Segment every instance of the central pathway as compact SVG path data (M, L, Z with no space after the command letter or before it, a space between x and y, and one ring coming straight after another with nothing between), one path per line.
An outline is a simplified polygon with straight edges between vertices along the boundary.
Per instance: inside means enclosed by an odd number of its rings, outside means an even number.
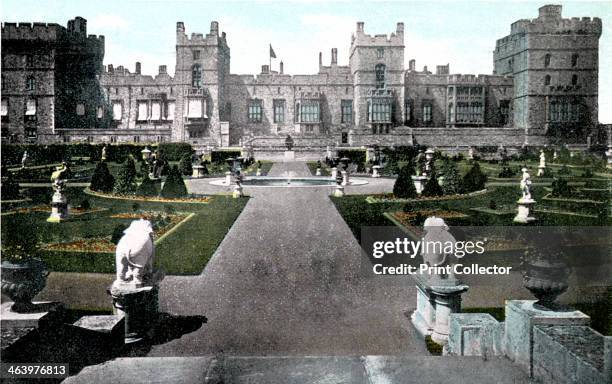
M237 355L391 355L426 352L422 340L418 338L404 312L413 309L415 293L410 279L373 278L361 272L370 268L368 260L362 257L359 245L329 198L331 186L298 188L273 188L269 187L247 188L250 200L200 276L168 277L162 284L160 295L161 310L176 315L203 315L209 320L198 330L151 349L149 356L201 355L221 352ZM306 163L276 163L269 174L276 176L310 176Z

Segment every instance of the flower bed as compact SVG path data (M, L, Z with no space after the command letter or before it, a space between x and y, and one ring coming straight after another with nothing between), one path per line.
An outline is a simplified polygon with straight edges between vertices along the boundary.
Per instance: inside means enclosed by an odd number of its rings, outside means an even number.
M391 203L406 203L410 202L431 201L436 201L457 200L486 194L489 190L485 189L484 190L473 192L466 194L461 194L451 195L439 197L421 197L408 199L406 198L397 198L392 194L385 194L371 195L366 198L366 202L370 204Z
M212 198L208 196L199 196L193 195L189 197L181 198L171 198L155 197L137 196L117 195L93 191L86 187L85 193L98 197L113 199L124 200L128 200L150 202L175 203L207 204L211 201Z
M7 212L3 212L3 214L12 214L16 213L25 214L35 212L51 212L51 205L37 205L37 206L18 208L14 210ZM104 211L108 211L108 208L97 208L83 209L79 207L70 207L69 212L69 216L76 216L93 213Z

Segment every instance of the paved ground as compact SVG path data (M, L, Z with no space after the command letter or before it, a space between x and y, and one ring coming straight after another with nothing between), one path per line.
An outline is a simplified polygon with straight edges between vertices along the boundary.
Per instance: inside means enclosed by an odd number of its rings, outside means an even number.
M328 197L332 187L284 188L258 188L246 190L252 197L200 277L168 277L162 285L160 295L161 309L172 314L206 316L208 320L200 329L179 339L152 348L150 356L201 355L220 352L245 355L269 355L306 354L347 355L425 353L423 342L414 336L414 331L404 313L413 308L415 299L412 285L407 278L390 285L362 276L360 247ZM280 163L273 166L271 175L309 175L305 163ZM209 189L208 183L202 179L201 187ZM191 184L192 189L198 191L198 185Z

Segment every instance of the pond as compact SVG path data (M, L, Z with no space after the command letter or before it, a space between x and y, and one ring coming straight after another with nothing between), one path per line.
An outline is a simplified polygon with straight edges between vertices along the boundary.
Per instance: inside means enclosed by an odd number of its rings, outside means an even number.
M294 178L288 177L273 177L263 176L261 177L247 177L242 181L243 186L256 187L300 187L323 186L335 186L337 182L329 177L298 177ZM360 179L349 179L349 185L354 186L367 184L367 181ZM215 180L210 182L210 184L217 185L227 185L224 180Z

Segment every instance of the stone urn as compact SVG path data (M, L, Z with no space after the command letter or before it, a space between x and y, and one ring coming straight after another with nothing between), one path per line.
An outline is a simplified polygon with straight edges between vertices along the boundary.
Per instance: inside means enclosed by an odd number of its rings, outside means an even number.
M49 273L44 262L40 259L30 258L19 263L7 261L3 261L0 265L1 273L1 292L9 297L14 303L10 310L16 312L29 312L34 307L32 300L36 295L42 291L46 284L46 280Z

